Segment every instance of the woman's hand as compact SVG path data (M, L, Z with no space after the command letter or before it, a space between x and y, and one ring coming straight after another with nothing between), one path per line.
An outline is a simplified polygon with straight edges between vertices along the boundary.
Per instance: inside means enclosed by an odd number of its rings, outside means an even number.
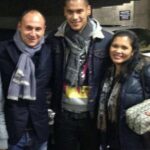
M150 116L150 111L144 113L148 116Z

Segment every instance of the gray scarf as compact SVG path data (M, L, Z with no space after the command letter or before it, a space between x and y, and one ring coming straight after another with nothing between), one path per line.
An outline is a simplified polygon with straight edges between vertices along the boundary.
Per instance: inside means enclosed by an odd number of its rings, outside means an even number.
M100 130L102 131L106 131L107 127L107 119L112 123L116 123L117 121L118 100L120 89L120 85L119 78L118 76L115 80L114 77L114 68L111 68L106 76L101 93L99 104L98 115L98 121L97 125Z
M65 34L65 38L67 42L66 57L66 67L65 82L71 86L79 86L83 85L83 83L85 79L85 71L84 66L87 61L87 55L90 42L90 36L93 31L92 25L90 21L88 21L88 23L85 28L84 28L82 32L78 32L74 31L68 26L66 26Z
M31 58L36 52L41 50L42 45L44 42L44 37L42 37L42 38L39 44L38 44L34 47L29 47L23 43L22 39L21 39L19 31L18 30L14 36L14 41L16 45L18 48L22 53L19 58L16 68L16 71L15 69L11 79L8 91L8 95L7 98L13 100L18 100L19 98L24 99L32 100L36 100L36 85L35 72L35 68L34 63L33 63Z

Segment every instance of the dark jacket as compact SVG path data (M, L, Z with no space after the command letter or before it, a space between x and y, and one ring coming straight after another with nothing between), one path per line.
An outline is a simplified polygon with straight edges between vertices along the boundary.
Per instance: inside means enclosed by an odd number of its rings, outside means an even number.
M105 70L107 67L109 61L108 60L108 52L106 49L106 47L108 43L111 38L111 34L107 32L103 31L104 37L103 39L98 38L92 39L89 47L88 64L88 72L89 74L88 79L88 83L91 88L88 102L88 106L90 111L91 117L96 112L95 110L97 102L96 100L98 93L101 81L102 81ZM63 90L64 76L64 51L66 46L66 42L64 38L65 37L60 37L50 36L49 39L51 42L53 54L54 62L53 62L55 67L54 68L54 73L53 77L54 77L52 102L52 106L57 115L60 113L61 109L61 102Z
M121 88L120 96L119 101L119 105L118 118L119 116L118 126L116 127L119 134L120 150L145 150L145 144L146 142L143 136L139 135L135 133L130 129L129 128L126 122L126 120L125 113L127 109L141 102L145 99L144 94L144 89L146 93L148 93L146 98L150 98L150 63L143 66L142 68L142 63L143 65L144 61L142 57L141 60L137 63L138 67L135 67L135 68L129 77L122 83ZM143 78L145 82L145 85L143 89L141 75L142 71L143 73ZM114 139L110 140L111 141Z
M144 150L144 140L142 136L138 135L128 128L125 118L125 113L126 109L131 107L143 101L145 98L143 94L144 90L142 86L141 79L141 74L142 70L134 70L132 74L128 79L122 86L121 96L120 100L120 112L119 129L120 139L121 149L124 150L135 150L133 149L140 150ZM150 65L146 66L148 67L144 67L143 72L146 85L144 86L149 87L149 89L147 88L149 94L147 98L150 98Z
M37 87L36 91L36 95L37 99L35 101L23 100L16 101L7 99L7 93L10 81L13 73L16 67L19 57L21 53L17 48L14 42L12 41L5 41L7 42L0 43L0 68L1 72L5 98L6 99L5 106L6 120L7 128L9 136L9 140L10 144L16 144L21 137L28 125L32 126L39 140L39 141L43 142L47 140L49 132L48 131L48 116L47 109L48 105L46 101L46 89L48 88L51 75L52 68L51 67L52 63L51 62L51 51L50 47L48 43L43 44L41 51L37 52L32 58L33 61L35 65L35 74Z

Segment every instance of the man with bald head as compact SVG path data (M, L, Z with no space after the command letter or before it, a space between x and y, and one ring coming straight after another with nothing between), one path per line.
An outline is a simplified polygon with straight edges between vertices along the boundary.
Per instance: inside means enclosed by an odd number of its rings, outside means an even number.
M46 91L49 85L49 81L51 76L51 52L49 44L45 40L44 33L45 35L46 22L44 17L39 11L35 10L29 10L24 13L21 18L17 26L17 30L12 40L7 41L0 43L0 67L4 92L5 100L6 98L5 105L6 124L8 132L9 138L9 150L24 150L25 148L28 150L47 150L47 141L49 132L48 127L48 113L47 111L48 105L46 101Z

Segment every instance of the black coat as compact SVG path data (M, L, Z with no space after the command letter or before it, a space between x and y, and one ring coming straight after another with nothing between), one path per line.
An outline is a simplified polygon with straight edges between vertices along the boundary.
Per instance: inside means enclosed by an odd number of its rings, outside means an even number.
M138 69L134 69L129 77L122 83L121 88L119 101L118 116L119 117L118 122L116 127L115 127L118 134L120 146L120 150L144 150L146 149L145 146L146 141L145 141L144 137L135 133L130 129L129 128L126 122L126 120L125 113L127 109L143 101L145 98L143 93L145 88L147 94L147 98L150 98L150 63L148 66L148 64L143 67L143 75L145 83L145 85L144 89L143 89L141 77L142 68ZM144 61L141 57L141 59L138 63L138 65L142 63ZM108 141L113 141L113 139L108 139L110 140ZM110 138L109 133L108 134L109 138ZM105 132L104 135L105 137Z
M51 67L52 63L51 62L51 51L50 47L48 43L45 43L42 47L41 51L37 52L32 58L33 61L35 65L35 74L37 87L36 91L36 95L37 99L35 101L23 100L16 101L7 99L7 93L10 81L13 73L15 69L21 52L19 51L13 41L5 41L7 42L0 43L0 69L2 77L2 81L3 85L5 98L6 100L5 104L6 122L8 132L9 136L9 140L10 144L16 144L21 137L26 128L28 124L33 127L33 129L36 133L36 134L39 139L39 141L43 142L47 140L49 132L48 129L48 115L47 111L48 105L46 101L46 91L50 83L49 83L51 75L52 68Z
M145 98L143 92L144 94L144 89L146 90L147 89L146 93L149 93L146 98L150 98L150 69L150 65L146 66L148 67L144 67L143 71L145 83L145 86L143 90L143 88L141 80L141 70L138 71L134 70L132 74L124 84L123 83L120 101L120 114L119 127L120 139L121 149L124 150L144 150L145 148L145 141L143 137L144 136L138 135L128 128L128 126L126 123L125 117L125 113L126 109L127 109L143 101ZM149 88L146 88L147 87Z

